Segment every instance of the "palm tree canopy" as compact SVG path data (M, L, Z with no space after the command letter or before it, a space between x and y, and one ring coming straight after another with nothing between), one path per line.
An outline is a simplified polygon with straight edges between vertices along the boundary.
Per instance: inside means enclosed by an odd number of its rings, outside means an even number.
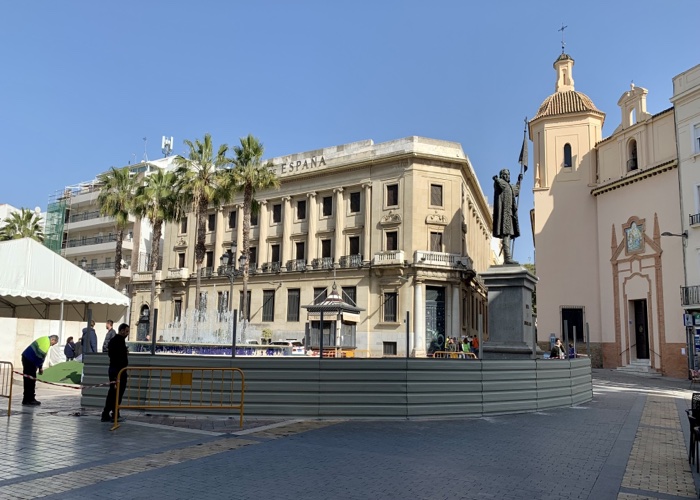
M129 221L129 216L134 193L136 186L136 177L131 174L128 167L117 169L113 167L108 172L97 177L102 184L98 198L98 203L100 207L100 213L104 216L114 217L118 229L122 229L126 227Z
M173 161L177 167L176 173L178 178L179 190L186 203L192 203L195 210L204 200L207 204L211 202L217 204L222 201L228 201L226 195L220 191L221 171L230 164L230 160L226 157L228 150L228 145L222 143L215 155L211 135L206 133L202 142L198 138L193 142L189 140L183 141L189 149L188 157L177 156Z
M234 167L229 170L230 181L241 191L251 189L253 193L264 189L279 188L280 184L279 179L273 169L273 165L270 161L263 163L262 158L264 151L264 145L256 138L250 134L246 137L240 139L240 146L234 146L233 149L235 156L233 163Z
M20 211L14 212L4 219L0 228L0 241L25 238L31 238L41 242L44 240L43 223L39 214L29 209L23 208Z
M179 217L180 209L181 208L177 190L177 177L173 172L169 172L159 169L158 171L145 178L143 183L137 189L134 197L132 210L137 216L148 219L154 224L157 222L167 222L175 220Z

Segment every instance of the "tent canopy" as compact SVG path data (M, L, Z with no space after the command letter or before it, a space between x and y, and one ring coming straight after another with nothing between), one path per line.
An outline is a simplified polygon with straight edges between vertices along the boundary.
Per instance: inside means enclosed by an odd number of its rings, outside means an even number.
M11 317L49 319L60 319L60 304L65 304L64 319L85 319L88 307L92 310L92 315L98 322L111 315L116 318L124 314L129 304L128 298L38 242L29 238L0 242L0 317Z

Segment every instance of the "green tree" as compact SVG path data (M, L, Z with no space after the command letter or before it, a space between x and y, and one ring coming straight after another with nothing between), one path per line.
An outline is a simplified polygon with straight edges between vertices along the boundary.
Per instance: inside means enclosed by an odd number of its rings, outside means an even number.
M189 149L188 157L177 156L174 161L177 167L176 174L178 178L178 188L184 204L191 204L196 220L196 238L195 251L196 273L196 311L200 308L201 269L206 253L205 245L207 214L210 204L218 207L224 201L228 201L234 192L230 189L222 189L222 183L223 169L229 165L230 161L226 156L228 149L227 144L222 144L215 155L211 135L206 133L202 142L198 139L194 142L187 140L183 141Z
M180 203L177 191L177 178L174 173L158 169L155 173L145 178L142 184L137 188L133 203L133 211L137 216L148 219L152 226L152 237L150 267L151 275L151 289L149 311L149 328L153 337L157 333L152 331L156 284L156 272L160 258L160 245L163 223L176 221L180 214Z
M0 241L26 238L31 238L42 243L44 239L43 227L43 223L39 214L29 209L21 208L20 210L12 213L2 221L2 226L0 229Z
M129 223L129 216L131 212L133 198L137 183L136 177L130 172L129 167L118 169L112 167L109 172L102 174L98 178L102 184L98 198L101 215L113 218L117 235L114 269L115 273L114 289L119 290L122 261L122 245L125 231Z
M249 319L244 315L248 309L247 294L250 260L250 238L251 214L253 207L255 192L267 189L279 189L280 181L272 167L272 162L263 162L264 145L256 138L250 134L246 137L240 139L240 146L233 146L234 155L233 166L228 172L227 183L232 185L232 189L243 192L243 232L242 253L246 258L242 274L243 291L242 295L241 318Z

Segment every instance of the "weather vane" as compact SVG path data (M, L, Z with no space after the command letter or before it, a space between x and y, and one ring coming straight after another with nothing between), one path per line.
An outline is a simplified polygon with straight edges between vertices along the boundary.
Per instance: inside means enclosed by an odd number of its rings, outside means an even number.
M562 27L557 31L561 31L562 35L561 45L562 47L562 54L566 53L565 52L565 51L564 30L569 27L562 24Z

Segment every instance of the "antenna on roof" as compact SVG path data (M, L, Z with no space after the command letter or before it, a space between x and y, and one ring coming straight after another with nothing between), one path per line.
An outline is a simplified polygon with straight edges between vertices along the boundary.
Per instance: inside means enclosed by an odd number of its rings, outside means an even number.
M144 149L143 162L148 162L147 151L147 137L143 137L144 145Z
M562 27L557 31L561 31L562 35L561 44L562 50L562 54L566 53L565 52L565 51L564 30L569 27L562 24Z
M172 136L169 138L165 136L162 136L162 143L161 147L164 157L168 157L170 154L172 150L173 144L173 138Z

